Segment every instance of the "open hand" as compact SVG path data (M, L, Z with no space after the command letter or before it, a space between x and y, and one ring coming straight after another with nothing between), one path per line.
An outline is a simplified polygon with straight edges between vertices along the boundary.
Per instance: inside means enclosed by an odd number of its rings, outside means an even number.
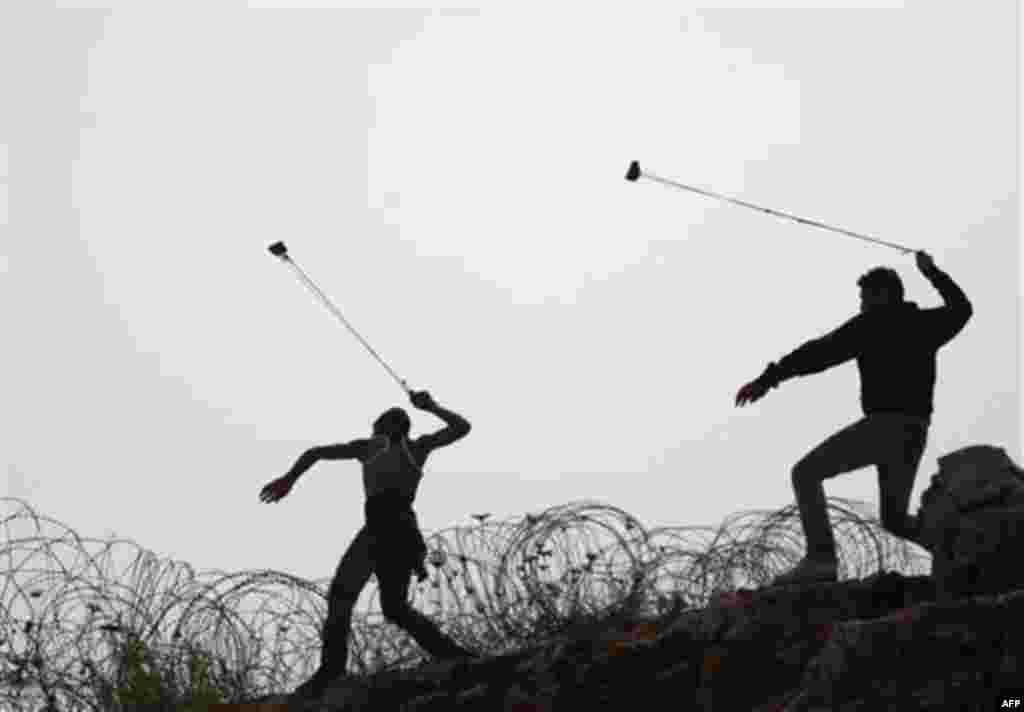
M265 486L261 491L260 496L260 500L266 503L279 501L289 493L294 485L296 480L287 476L283 476L274 480Z
M432 397L427 391L417 391L410 394L410 400L415 407L422 410L430 410L436 408L437 404Z
M769 387L759 378L741 387L736 396L735 403L739 408L748 403L752 403L761 399L768 391Z

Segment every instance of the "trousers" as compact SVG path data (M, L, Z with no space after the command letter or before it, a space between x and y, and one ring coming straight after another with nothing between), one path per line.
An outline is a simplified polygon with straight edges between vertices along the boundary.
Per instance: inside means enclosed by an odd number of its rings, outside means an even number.
M828 519L823 480L873 464L877 467L880 496L880 517L883 528L895 535L916 542L919 526L917 519L907 514L911 493L919 464L925 448L930 421L919 416L885 412L869 414L832 435L812 450L792 468L792 483L796 494L809 557L818 560L834 560L836 556L834 539Z
M347 667L348 645L353 609L362 590L372 574L378 578L381 607L385 619L403 629L431 656L442 659L460 657L468 653L446 635L427 617L414 609L408 601L408 586L411 573L417 572L421 580L427 576L422 562L426 551L411 505L411 499L381 494L368 498L365 509L367 520L340 560L328 591L328 614L322 630L321 666L313 678L325 681L344 673Z

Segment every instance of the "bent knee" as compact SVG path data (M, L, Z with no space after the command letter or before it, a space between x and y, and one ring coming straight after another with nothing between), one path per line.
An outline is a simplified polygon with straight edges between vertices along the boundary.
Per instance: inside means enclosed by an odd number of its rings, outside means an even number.
M818 482L824 479L820 472L820 468L816 467L813 461L805 458L796 463L791 470L791 480L794 486L799 486L808 484Z

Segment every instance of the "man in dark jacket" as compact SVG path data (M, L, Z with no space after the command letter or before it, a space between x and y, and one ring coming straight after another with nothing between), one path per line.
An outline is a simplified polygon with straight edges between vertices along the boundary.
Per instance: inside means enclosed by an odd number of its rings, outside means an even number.
M384 618L405 630L432 656L439 659L471 658L471 654L441 632L432 621L409 605L407 598L410 575L415 572L421 582L427 575L423 564L426 548L412 507L427 457L433 450L454 443L470 432L470 424L463 417L438 405L426 391L411 393L411 404L442 419L446 428L409 440L410 418L402 408L391 408L374 421L372 436L334 445L311 448L301 455L288 473L266 485L259 496L263 502L275 502L285 497L302 474L320 460L356 459L361 463L366 502L364 507L366 522L341 559L329 588L327 617L322 632L321 665L314 675L295 691L296 698L319 698L329 683L346 672L350 626L353 609L362 590L372 574L376 574Z
M914 480L925 446L932 413L937 351L961 331L972 314L972 306L962 290L923 252L916 252L917 267L942 296L944 306L921 310L915 303L904 301L903 285L896 271L881 267L870 270L857 281L861 291L861 312L827 335L808 342L775 363L770 363L761 376L741 388L736 397L737 406L756 401L788 378L817 373L855 358L861 378L861 403L864 417L825 440L795 465L791 475L807 545L807 554L795 569L776 578L772 585L817 580L836 581L837 573L835 542L829 525L823 480L870 465L876 465L879 475L881 524L890 533L916 542L919 524L907 511Z

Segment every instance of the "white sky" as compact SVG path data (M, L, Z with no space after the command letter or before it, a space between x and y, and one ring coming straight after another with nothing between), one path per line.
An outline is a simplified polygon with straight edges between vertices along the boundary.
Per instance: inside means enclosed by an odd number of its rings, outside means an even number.
M267 10L227 2L198 10L5 10L0 20L0 145L0 280L4 330L0 457L12 495L89 537L112 531L201 569L278 569L309 578L328 577L361 523L363 497L357 463L320 463L279 505L260 504L257 492L309 446L363 437L380 410L406 402L396 384L265 248L278 239L399 374L473 422L472 435L431 458L416 507L426 532L468 522L472 511L510 517L579 499L605 500L652 526L714 524L736 511L791 503L789 469L811 447L860 415L855 364L786 384L752 407L735 409L734 392L772 360L850 318L858 307L857 276L879 264L896 267L912 300L927 308L940 302L908 255L623 176L630 159L658 174L931 252L973 300L975 315L964 332L940 353L934 423L911 503L914 510L942 453L976 442L999 444L1019 459L1019 252L1017 179L1017 17L1015 4L914 2L901 9L698 9L643 13ZM877 502L876 471L866 469L828 482L827 494ZM417 433L441 426L432 416L413 412Z

